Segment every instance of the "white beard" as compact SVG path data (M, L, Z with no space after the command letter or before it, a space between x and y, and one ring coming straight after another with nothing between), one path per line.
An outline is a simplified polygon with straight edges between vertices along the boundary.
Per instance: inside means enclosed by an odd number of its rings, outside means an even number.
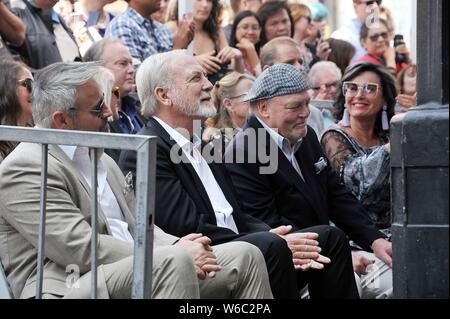
M184 114L189 117L199 117L206 118L215 116L217 114L217 110L213 103L211 102L206 105L202 106L200 101L192 105L188 105L183 101L181 100L180 95L178 90L172 89L172 93L173 97L172 97L174 105L177 105L178 109Z

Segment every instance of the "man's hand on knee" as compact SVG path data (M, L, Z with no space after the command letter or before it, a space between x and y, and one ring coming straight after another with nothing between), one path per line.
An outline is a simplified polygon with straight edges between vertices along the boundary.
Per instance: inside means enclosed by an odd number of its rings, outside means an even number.
M217 272L221 270L221 266L217 264L217 259L209 245L212 241L207 237L200 234L190 234L183 237L178 241L177 245L185 248L193 259L197 274L199 279L205 279L207 275L210 278L214 277Z

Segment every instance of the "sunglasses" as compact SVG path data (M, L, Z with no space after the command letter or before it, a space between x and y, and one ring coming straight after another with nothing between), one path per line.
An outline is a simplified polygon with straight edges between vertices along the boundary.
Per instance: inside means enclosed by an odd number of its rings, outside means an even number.
M85 110L74 108L70 108L70 110L86 111L88 112L97 114L97 117L101 118L103 113L103 110L105 106L104 96L102 96L102 97L96 105L94 109L90 110Z
M29 78L25 78L25 79L18 80L19 85L25 87L30 94L32 93L33 83L33 79Z
M369 35L369 39L373 42L377 41L378 40L380 36L384 39L382 40L387 40L389 35L388 34L387 32L383 32L381 33L374 34L370 36Z
M360 89L361 89L365 96L373 98L377 95L379 89L379 85L374 83L368 83L361 85L356 84L358 83L350 82L344 82L342 87L344 96L351 97L353 97L357 95Z

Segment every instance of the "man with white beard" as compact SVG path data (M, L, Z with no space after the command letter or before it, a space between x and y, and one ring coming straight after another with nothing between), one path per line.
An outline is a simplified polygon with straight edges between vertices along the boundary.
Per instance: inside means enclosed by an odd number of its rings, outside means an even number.
M195 144L201 138L195 138L196 126L201 127L200 123L216 113L210 94L212 86L201 66L194 57L187 55L184 51L177 50L153 55L145 60L137 72L136 81L143 114L149 121L139 134L157 136L157 149L155 205L155 224L170 234L177 236L194 232L208 236L212 246L229 242L245 242L258 246L264 257L274 298L299 298L300 283L304 278L304 271L310 269L334 269L335 265L346 268L353 281L345 282L334 290L326 280L318 280L310 282L318 293L310 296L335 297L324 292L339 290L341 298L353 296L357 297L356 287L354 283L350 253L345 235L328 226L321 225L307 232L300 232L291 233L292 226L285 225L272 229L265 223L253 217L242 210L231 182L223 164L219 162L207 162ZM330 258L321 255L321 250L329 252L318 244L316 230L327 228L329 242L338 247L339 254L345 255L330 266L330 259L338 259L337 254L330 253ZM119 165L126 175L136 172L136 153L127 151L121 154Z

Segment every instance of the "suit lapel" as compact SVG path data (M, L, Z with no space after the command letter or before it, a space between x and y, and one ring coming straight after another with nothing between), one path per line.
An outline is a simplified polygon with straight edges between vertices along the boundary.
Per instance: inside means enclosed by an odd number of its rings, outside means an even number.
M77 180L82 186L90 202L92 198L90 188L83 176L82 177L77 168L73 164L73 163L67 156L58 146L54 145L49 145L49 149L48 153L58 161L64 164L65 167L69 170L76 176ZM111 234L110 228L106 218L101 208L101 205L98 205L98 208L99 232L101 232L101 226L105 227L107 234ZM90 216L90 211L86 213ZM84 212L80 210L82 213Z
M190 179L195 185L195 190L198 194L207 208L210 213L210 217L216 222L216 218L214 212L214 210L210 201L207 193L198 175L190 162L183 152L180 150L182 158L182 161L177 165L181 165L185 171L189 172ZM161 139L170 149L177 144L175 140L171 139L169 134L155 119L151 118L150 119L147 124L147 125L152 128ZM183 184L184 180L180 178L180 179Z
M295 155L299 164L302 173L306 181L306 182L302 179L282 151L271 137L269 133L266 130L266 154L269 154L270 150L276 148L278 152L278 173L282 175L284 179L288 181L296 187L303 197L309 204L314 210L315 204L313 199L315 198L309 185L310 178L307 173L306 175L304 169L305 165L302 165L299 160L300 156L298 156L302 147L301 145ZM249 120L248 125L256 129L263 127L259 121L253 115ZM272 146L268 144L272 142Z
M57 160L65 165L69 170L73 172L76 177L83 187L87 194L87 196L91 197L90 188L86 181L85 180L81 175L77 169L73 164L73 163L67 156L58 146L54 145L49 145L49 149L48 153L52 156Z
M303 142L299 149L295 154L295 155L305 179L308 186L307 186L310 191L310 201L311 205L320 216L320 212L325 211L324 204L326 202L326 198L324 198L324 192L320 186L320 178L315 175L314 166L314 159L313 155L314 153L309 147L310 138L316 138L308 135L304 137Z

